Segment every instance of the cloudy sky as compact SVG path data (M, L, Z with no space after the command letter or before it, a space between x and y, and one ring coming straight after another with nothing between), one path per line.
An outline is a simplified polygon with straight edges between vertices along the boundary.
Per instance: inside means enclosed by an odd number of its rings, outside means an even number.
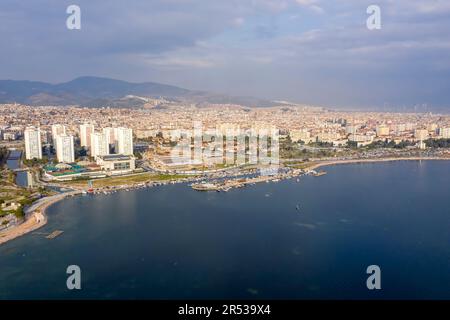
M112 0L104 1L82 0L1 0L0 5L0 79L24 79L57 82L67 81L79 76L88 75L102 76L138 82L153 81L177 85L190 89L206 90L235 95L245 95L323 105L331 107L356 107L403 108L422 105L450 110L450 0L182 0ZM66 9L71 3L81 7L81 30L67 30L66 25ZM381 8L381 30L368 30L366 26L367 6L375 4Z

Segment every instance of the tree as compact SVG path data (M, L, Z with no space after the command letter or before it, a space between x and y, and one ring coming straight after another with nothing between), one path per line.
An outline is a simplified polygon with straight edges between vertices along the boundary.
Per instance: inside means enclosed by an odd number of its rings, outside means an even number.
M424 141L427 147L434 148L450 148L450 139L445 139L429 139Z
M347 141L347 147L352 148L356 148L358 147L358 143L355 141L349 141L351 140Z

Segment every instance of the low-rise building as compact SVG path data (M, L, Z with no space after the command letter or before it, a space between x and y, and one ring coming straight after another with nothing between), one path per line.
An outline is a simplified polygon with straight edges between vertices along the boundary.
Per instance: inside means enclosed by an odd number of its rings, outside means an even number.
M131 155L112 154L110 155L98 156L96 162L101 167L102 171L106 171L112 174L121 174L131 172L135 170L135 157Z
M19 136L20 135L16 132L12 131L6 131L4 132L3 133L3 140L12 141L17 140Z
M389 136L390 132L390 130L388 126L384 125L380 125L379 127L378 125L376 129L377 137Z
M304 129L300 130L291 130L290 133L291 140L296 142L301 140L302 141L306 143L313 141L313 140L310 133L307 129Z
M13 201L6 201L1 204L1 209L4 211L13 211L18 210L21 206L21 204L17 202Z
M424 129L416 129L414 135L414 136L417 141L422 141L428 139L429 135L429 134L428 130Z
M375 137L371 135L353 134L349 136L348 140L354 142L356 142L358 147L367 145L373 142L374 138Z

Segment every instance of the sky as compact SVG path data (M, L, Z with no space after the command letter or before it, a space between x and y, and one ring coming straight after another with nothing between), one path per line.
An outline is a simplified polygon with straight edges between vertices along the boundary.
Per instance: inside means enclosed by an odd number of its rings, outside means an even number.
M0 5L0 79L33 80L56 83L68 81L79 76L101 76L136 82L152 81L175 85L190 89L297 102L331 107L388 109L393 108L434 108L450 111L450 0L178 0L69 0L1 0ZM70 30L66 27L67 7L74 4L81 8L81 30ZM378 5L381 11L381 29L369 30L365 22L370 15L366 12L368 5Z

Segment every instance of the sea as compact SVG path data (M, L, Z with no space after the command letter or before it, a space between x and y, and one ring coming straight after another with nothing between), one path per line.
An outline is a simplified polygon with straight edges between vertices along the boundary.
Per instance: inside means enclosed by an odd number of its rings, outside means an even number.
M48 224L37 230L0 246L0 299L393 299L450 299L450 161L397 161L399 162L352 164L323 167L327 174L319 177L307 176L277 182L263 183L223 192L201 192L193 190L185 183L109 194L70 197L48 208ZM79 266L81 289L68 290L67 282L72 273L67 273L68 266ZM379 267L379 289L368 289L369 266ZM51 240L45 236L57 230L64 232Z

